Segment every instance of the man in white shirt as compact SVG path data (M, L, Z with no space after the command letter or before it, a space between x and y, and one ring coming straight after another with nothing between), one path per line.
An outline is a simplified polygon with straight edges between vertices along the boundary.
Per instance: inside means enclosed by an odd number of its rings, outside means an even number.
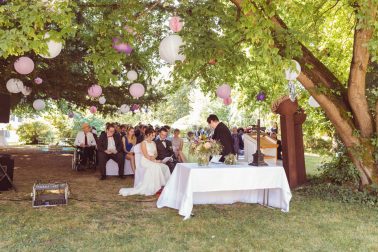
M95 149L96 147L96 142L94 137L91 131L91 127L87 123L83 123L82 127L82 131L78 132L74 143L76 147L77 147L79 152L81 152L81 165L85 166L87 163L88 158L93 158ZM81 170L83 169L78 169Z
M106 132L101 133L98 142L98 150L99 166L101 173L101 180L106 179L106 164L109 159L113 159L118 164L119 168L119 177L124 179L124 163L123 146L120 134L115 134L115 126L112 124L108 124L106 128Z

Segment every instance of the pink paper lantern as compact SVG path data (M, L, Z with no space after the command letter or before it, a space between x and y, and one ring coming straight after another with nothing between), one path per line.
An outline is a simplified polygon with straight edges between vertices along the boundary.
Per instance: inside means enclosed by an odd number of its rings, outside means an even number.
M92 114L96 113L97 111L97 107L95 106L91 106L90 109L89 109Z
M229 105L232 103L232 98L230 97L228 97L223 100L224 105L228 106Z
M230 97L231 93L231 89L229 85L228 84L224 84L220 86L217 89L216 93L219 98L225 99L229 97Z
M34 64L33 60L28 57L21 57L14 62L14 67L17 72L24 75L31 73L34 69Z
M112 39L113 45L112 47L118 52L127 53L125 54L130 55L133 49L130 45L126 43L120 42L120 39L115 37L115 38Z
M133 104L131 107L131 111L133 112L139 109L141 107L137 104Z
M137 99L142 96L144 95L145 91L145 89L143 85L139 83L135 83L130 86L129 91L132 97L137 98Z
M177 16L173 16L169 21L169 25L170 29L174 32L179 32L181 31L183 27L183 23L181 22L181 18Z
M39 85L43 83L43 79L39 77L38 77L34 79L34 83Z
M98 97L102 94L102 90L101 86L100 86L96 84L92 85L88 90L88 94L90 97L94 97L94 98Z
M136 35L136 31L131 27L127 25L125 25L124 28L124 30L133 35Z

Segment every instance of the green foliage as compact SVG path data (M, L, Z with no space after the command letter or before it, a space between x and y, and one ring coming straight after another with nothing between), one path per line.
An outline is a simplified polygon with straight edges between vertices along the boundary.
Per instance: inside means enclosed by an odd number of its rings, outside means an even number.
M28 122L21 124L17 130L17 134L19 137L20 141L24 142L28 144L36 144L38 143L38 139L43 138L45 139L46 143L52 143L54 139L54 128L53 128L49 125L39 121L34 121L32 122Z

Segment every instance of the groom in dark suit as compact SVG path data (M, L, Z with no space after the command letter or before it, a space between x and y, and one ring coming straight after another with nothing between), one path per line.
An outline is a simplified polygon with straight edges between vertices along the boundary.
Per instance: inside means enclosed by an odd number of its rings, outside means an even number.
M225 158L224 157L229 154L235 154L235 152L233 146L233 141L230 130L228 128L224 123L220 122L217 116L213 114L211 114L207 119L207 121L209 125L213 130L214 128L214 133L212 137L215 140L219 141L220 143L223 147L223 149L221 153L222 156L220 160L222 162L224 162Z
M171 172L172 173L178 161L174 154L171 141L167 140L168 132L168 131L164 126L160 131L159 135L159 139L155 140L156 145L157 149L157 153L158 155L156 159L158 160L162 160L167 157L172 157L173 161L168 161L166 164L169 168Z

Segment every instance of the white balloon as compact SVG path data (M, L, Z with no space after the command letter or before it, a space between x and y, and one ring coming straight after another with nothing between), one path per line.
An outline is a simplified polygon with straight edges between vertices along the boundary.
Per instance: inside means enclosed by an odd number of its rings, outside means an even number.
M21 91L23 95L27 96L31 94L32 90L32 88L25 86L24 85Z
M17 93L21 92L24 86L22 81L21 80L14 78L12 78L7 81L6 86L7 90L11 93Z
M178 35L174 34L167 37L162 40L160 44L159 49L160 58L167 62L171 64L174 64L176 60L181 60L182 62L185 58L185 56L180 54L179 55L180 47L180 46L184 45L182 38Z
M119 109L121 113L125 113L124 114L129 112L130 111L130 107L126 104L122 104L124 105L121 105L120 109Z
M133 70L131 70L127 72L127 76L128 80L133 81L137 80L138 76L137 72Z
M45 58L54 58L59 55L61 51L63 46L61 42L57 42L52 40L47 41L48 53L47 55L42 54L38 54L42 57ZM49 33L46 33L44 36L45 39L47 39L50 37Z
M105 104L106 102L106 98L102 96L102 97L99 98L99 103L101 104Z
M38 110L36 111L43 110L45 107L45 102L42 100L40 99L38 99L34 101L33 104L34 109Z
M292 67L292 66L286 69L285 72L285 76L286 80L295 80L299 75L301 71L301 67L299 63L297 61L293 60L291 61L295 63L295 68L297 69L293 70Z
M309 105L312 107L316 108L320 107L319 103L311 96L308 101Z

